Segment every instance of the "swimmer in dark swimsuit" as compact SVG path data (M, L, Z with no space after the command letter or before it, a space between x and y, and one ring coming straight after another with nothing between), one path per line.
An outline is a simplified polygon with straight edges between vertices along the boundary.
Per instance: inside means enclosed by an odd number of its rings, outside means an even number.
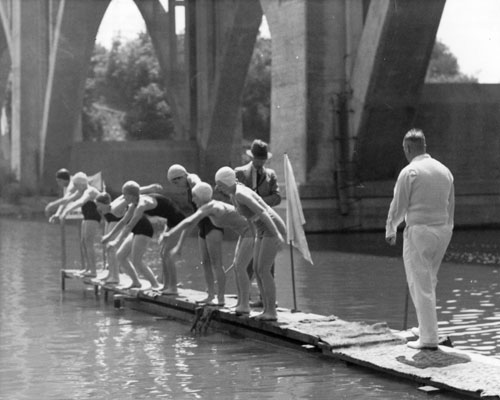
M192 188L193 200L196 204L198 209L195 213L185 219L170 231L166 233L167 236L176 234L182 230L189 230L203 218L209 218L214 225L218 227L230 229L239 235L235 250L233 264L236 275L238 294L238 303L235 309L236 314L250 314L249 297L249 289L250 283L246 269L253 256L253 250L255 238L252 225L242 216L238 213L233 205L220 201L212 199L213 190L209 184L201 181ZM224 305L224 287L218 284L218 305ZM215 270L218 282L221 281L220 275L225 274L221 263Z
M219 290L224 294L226 278L222 268L222 251L223 229L214 225L209 217L205 217L198 221L199 234L198 232L199 247L201 254L201 262L203 267L205 280L207 287L207 297L199 303L212 304L215 296L215 289L214 270L216 273ZM187 200L191 205L194 213L198 207L193 200L193 195L192 191L195 185L202 181L195 173L188 173L184 167L178 164L174 164L168 169L167 176L169 182L178 187L185 189L187 193ZM222 304L224 302L222 295Z
M176 204L172 201L164 196L155 193L151 194L141 194L139 185L133 181L128 181L123 185L122 190L123 195L129 207L125 215L103 239L103 242L107 242L118 232L117 238L113 241L120 241L129 235L143 215L151 217L159 217L166 220L166 229L172 228L186 217ZM174 295L178 294L177 287L177 279L176 268L174 258L184 239L185 233L182 233L177 245L174 240L164 240L161 236L161 252L163 276L164 284L162 293L168 295Z
M101 217L97 210L94 200L100 192L88 183L88 178L83 172L79 172L73 176L72 180L75 190L67 194L63 199L57 212L50 218L50 222L56 221L57 219L64 220L71 211L81 206L83 217L81 227L81 246L85 267L82 272L84 276L92 277L96 277L96 258L94 246L95 239L98 233Z
M116 246L112 244L107 247L111 259L115 257L118 263L132 280L132 284L128 288L141 288L141 283L137 270L151 283L152 290L158 290L160 286L153 273L149 267L143 264L143 257L149 243L154 233L153 227L147 216L142 216L132 230L119 246L115 253ZM103 193L98 196L96 201L99 211L103 214L105 219L112 224L110 229L121 220L124 214L124 206L128 206L122 196L112 202L109 194ZM118 267L114 268L110 268L110 275L113 274L114 283L119 283Z

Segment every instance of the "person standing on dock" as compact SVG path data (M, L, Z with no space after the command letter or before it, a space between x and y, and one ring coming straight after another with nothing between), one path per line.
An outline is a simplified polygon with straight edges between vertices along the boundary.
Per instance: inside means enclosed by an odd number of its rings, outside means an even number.
M200 182L194 186L192 190L193 200L198 208L196 212L185 219L175 227L165 234L167 236L176 235L185 230L188 231L200 221L205 218L209 218L215 226L231 230L238 234L238 240L236 245L233 263L232 265L236 272L238 296L238 303L235 309L236 315L247 315L250 313L249 298L249 281L246 269L247 265L251 261L255 239L252 225L242 216L237 212L234 206L225 202L213 199L213 189L208 183ZM222 264L222 259L214 269L217 277L218 287L218 303L213 305L224 305L225 283L225 274Z
M71 180L75 190L69 191L61 200L57 212L49 218L49 222L53 223L58 220L65 220L71 211L81 207L83 218L81 226L81 246L85 268L82 272L83 276L92 277L97 277L96 266L96 257L94 245L95 239L98 233L101 217L96 208L95 199L99 193L99 190L89 184L87 175L82 172L77 172Z
M256 234L253 256L253 265L263 302L263 312L254 318L265 321L277 321L276 302L276 289L274 279L271 273L271 267L280 248L283 243L286 232L285 224L281 218L256 192L237 181L235 171L229 167L222 167L216 173L215 178L216 184L225 194L229 195L238 212L253 224Z
M114 266L110 268L110 276L113 276L106 282L119 284L118 264L128 274L132 281L128 288L141 288L142 285L139 277L138 272L149 281L153 290L159 290L160 286L153 272L148 266L143 264L143 257L147 249L147 247L154 234L154 229L151 223L147 217L143 215L138 221L127 236L121 241L118 239L108 242L107 248L110 260L113 260ZM106 231L110 232L113 228L119 222L126 212L124 209L127 205L123 195L111 202L110 194L104 193L97 196L96 203L99 211L111 227Z
M103 243L108 243L116 233L115 242L119 243L127 237L144 214L148 217L158 217L166 220L166 229L172 228L184 219L185 215L173 201L166 197L157 193L145 194L140 194L140 186L134 181L127 181L122 187L122 193L128 205L127 212L123 217L103 239ZM162 294L169 295L177 295L177 277L175 261L180 247L184 239L184 232L177 243L164 238L160 234L162 267L163 273L163 285Z
M408 343L409 347L417 349L438 349L438 327L436 305L436 296L437 274L443 258L452 236L454 221L454 189L453 176L449 169L426 153L426 143L424 133L417 129L412 129L404 136L403 145L404 153L409 163L399 174L394 190L394 194L388 214L385 237L390 246L396 244L397 226L405 219L406 225L404 230L403 257L410 295L415 306L419 327L411 330L418 335L419 339Z
M261 140L257 139L253 141L250 149L246 151L246 155L252 160L245 165L235 168L236 177L238 181L256 192L268 206L275 207L281 203L281 196L276 174L274 170L266 167L265 165L272 156L272 153L268 151L268 144ZM252 262L250 262L247 268L250 281L253 279L254 273ZM252 307L263 307L262 298L254 302L250 303ZM271 268L271 273L274 278L274 263Z
M219 287L225 288L225 275L222 270L222 251L223 229L214 225L210 219L206 217L198 221L198 235L199 247L201 254L201 262L203 267L205 280L207 287L207 297L199 302L208 304L212 303L215 297L215 286L214 271L219 272L216 273ZM167 174L168 181L172 184L186 190L188 202L194 213L197 209L197 205L193 200L193 195L192 191L195 185L201 182L199 176L193 173L188 173L184 167L178 164L174 164L169 167Z

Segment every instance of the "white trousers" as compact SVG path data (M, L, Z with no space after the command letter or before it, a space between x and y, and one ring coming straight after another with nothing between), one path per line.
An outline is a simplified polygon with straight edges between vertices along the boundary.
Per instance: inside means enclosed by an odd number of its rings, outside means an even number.
M412 299L415 307L419 326L421 342L433 345L438 343L438 329L436 305L436 296L437 274L443 258L452 236L452 228L447 225L431 226L423 225L407 226L404 232L403 257L409 290Z

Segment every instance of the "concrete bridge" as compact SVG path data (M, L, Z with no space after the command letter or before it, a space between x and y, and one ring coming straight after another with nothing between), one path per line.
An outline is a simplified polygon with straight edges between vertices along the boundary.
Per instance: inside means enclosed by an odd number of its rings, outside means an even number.
M147 182L162 179L170 163L181 162L210 182L217 167L241 164L241 138L240 100L249 64L263 15L268 20L272 41L271 148L274 155L271 164L283 178L282 155L286 152L291 159L304 201L309 231L372 229L383 228L394 181L404 162L401 146L403 134L415 125L427 132L429 152L448 165L455 175L457 196L457 225L493 224L500 220L498 204L500 166L499 162L500 88L496 85L425 85L424 80L445 0L168 0L168 11L156 0L135 0L157 53L174 117L177 139L173 142L81 143L80 118L85 81L97 32L110 0L0 0L0 100L5 98L7 82L12 84L12 133L8 152L10 165L25 189L38 190L52 186L56 169L65 166L92 172L102 170L108 183L118 189L124 180L135 179ZM178 49L175 32L175 7L185 7L185 49Z

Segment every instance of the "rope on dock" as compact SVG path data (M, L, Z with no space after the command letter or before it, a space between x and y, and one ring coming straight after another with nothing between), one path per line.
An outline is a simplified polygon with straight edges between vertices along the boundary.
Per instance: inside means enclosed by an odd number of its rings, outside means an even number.
M197 334L204 334L207 332L210 322L214 316L218 312L217 308L204 306L205 307L197 307L195 310L195 318L190 331Z

